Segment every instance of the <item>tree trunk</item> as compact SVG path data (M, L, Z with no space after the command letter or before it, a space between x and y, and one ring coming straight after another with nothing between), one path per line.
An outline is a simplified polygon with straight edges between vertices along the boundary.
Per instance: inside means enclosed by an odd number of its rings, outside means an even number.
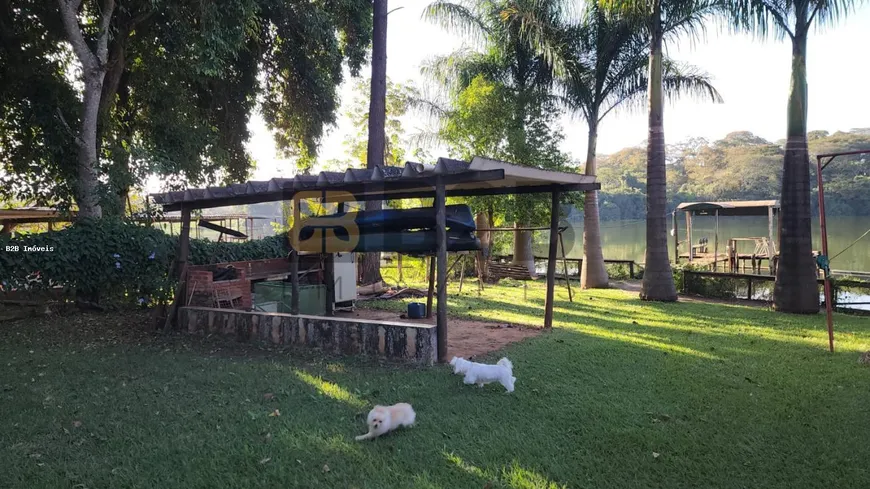
M386 108L386 70L387 58L386 54L387 38L387 24L388 4L387 0L374 0L373 24L372 59L372 71L370 91L370 104L368 122L367 168L384 165L386 142L385 126Z
M531 276L536 276L532 243L532 231L522 231L516 230L514 233L514 250L512 264L519 265L527 267ZM526 227L525 223L516 222L514 228Z
M102 212L99 202L97 165L98 161L97 132L101 97L106 70L108 51L109 28L115 7L115 0L108 0L103 4L99 26L99 33L93 50L85 39L78 21L78 12L80 5L79 1L58 0L59 10L66 36L82 66L82 79L84 87L82 112L76 142L78 146L75 193L78 206L77 219L101 218Z
M102 86L102 73L86 76L82 116L79 132L79 144L77 156L77 179L75 192L78 208L77 219L91 218L99 218L103 215L99 200L97 167L98 163L97 148L97 117Z
M488 265L491 254L492 240L492 233L488 231L478 231L477 235L481 243L481 250L476 253L476 258L478 262L479 278L485 281L489 279L489 270ZM479 212L475 217L477 229L486 229L492 227L485 212Z
M666 205L667 201L666 188L666 168L663 123L662 72L662 39L661 6L658 0L654 6L653 24L651 46L648 93L649 97L649 130L647 156L647 202L645 267L640 296L641 300L668 301L677 301L677 295L668 254Z
M807 109L806 57L807 27L800 28L800 21L793 40L793 53L790 94L788 104L787 141L783 169L780 220L781 225L780 254L774 290L774 307L777 311L806 314L818 313L820 306L816 267L812 254L810 171L806 132Z
M598 201L598 192L594 190L585 192L584 207L583 259L581 273L581 288L608 288L608 276L604 261L601 240ZM590 120L589 127L587 157L585 175L595 176L597 171L596 164L597 134L597 120ZM597 115L593 115L590 119L597 119Z
M367 167L371 169L383 165L385 156L386 66L387 19L388 9L387 0L374 0L373 9L372 71L370 93L370 104L368 122ZM361 257L362 277L362 285L379 282L382 278L380 271L380 253L366 253ZM383 206L383 201L367 201L365 207L367 211L381 210Z

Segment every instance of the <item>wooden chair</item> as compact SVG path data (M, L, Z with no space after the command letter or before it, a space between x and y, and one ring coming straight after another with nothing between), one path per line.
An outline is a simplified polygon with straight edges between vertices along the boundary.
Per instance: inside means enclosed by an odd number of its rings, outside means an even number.
M240 293L233 294L229 288L215 287L213 291L214 304L216 308L223 308L224 305L231 309L236 309L236 301L240 301L242 297Z

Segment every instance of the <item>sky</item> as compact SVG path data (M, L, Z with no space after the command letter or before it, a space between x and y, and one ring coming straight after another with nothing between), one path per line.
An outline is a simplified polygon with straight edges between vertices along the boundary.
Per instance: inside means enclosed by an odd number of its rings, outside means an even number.
M714 84L724 99L722 105L685 99L666 106L664 116L666 143L676 143L696 136L715 141L734 131L748 130L771 141L784 140L786 127L786 108L790 82L791 42L772 39L758 40L749 35L732 33L711 24L705 36L695 42L679 40L667 46L669 56L679 61L691 63L712 75ZM870 45L870 5L866 4L845 20L820 32L812 32L809 37L807 61L809 102L808 130L846 131L858 127L870 127L870 63L866 62ZM421 14L431 0L392 0L389 9L402 8L391 13L388 22L387 76L394 82L411 81L420 86L426 82L419 72L420 65L430 57L449 53L463 46L463 40L422 19ZM598 154L602 155L640 144L646 139L647 126L644 106L639 111L610 114L599 127ZM293 176L294 162L277 157L272 136L259 115L255 114L250 124L252 135L248 148L256 162L254 180ZM566 115L561 122L566 137L562 148L578 160L585 158L587 127L582 119ZM320 159L346 158L343 142L351 127L341 108L337 127L329 128L320 148ZM412 115L405 121L405 129L412 133L425 126L425 121ZM341 100L349 103L353 97L353 80L348 77L341 89ZM448 156L434 150L433 155Z

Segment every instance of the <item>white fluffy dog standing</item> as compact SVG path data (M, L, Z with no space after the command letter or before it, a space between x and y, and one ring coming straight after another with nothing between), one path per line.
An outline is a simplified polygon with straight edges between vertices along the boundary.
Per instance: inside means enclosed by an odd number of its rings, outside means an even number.
M475 363L463 358L454 356L451 360L450 364L453 368L453 374L465 374L470 367Z
M357 441L373 439L381 436L402 426L409 427L413 425L415 421L416 415L411 405L407 403L398 403L391 406L386 406L376 405L369 413L367 419L367 424L369 428L368 433L355 437Z
M508 393L513 392L516 379L512 374L512 364L507 358L503 358L494 365L491 365L469 362L463 382L468 385L475 384L481 387L486 384L497 382L504 386Z

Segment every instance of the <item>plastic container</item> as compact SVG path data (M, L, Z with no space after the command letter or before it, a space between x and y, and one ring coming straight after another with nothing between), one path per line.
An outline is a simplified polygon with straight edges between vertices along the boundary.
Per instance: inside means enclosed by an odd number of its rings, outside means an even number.
M421 319L425 316L426 312L426 308L425 304L413 302L408 304L408 309L407 316L411 319Z
M272 302L277 302L277 312L284 313L290 313L292 295L290 283L281 281L267 281L254 284L254 307L269 307ZM326 287L322 285L299 285L299 314L320 316L325 314L325 301Z

